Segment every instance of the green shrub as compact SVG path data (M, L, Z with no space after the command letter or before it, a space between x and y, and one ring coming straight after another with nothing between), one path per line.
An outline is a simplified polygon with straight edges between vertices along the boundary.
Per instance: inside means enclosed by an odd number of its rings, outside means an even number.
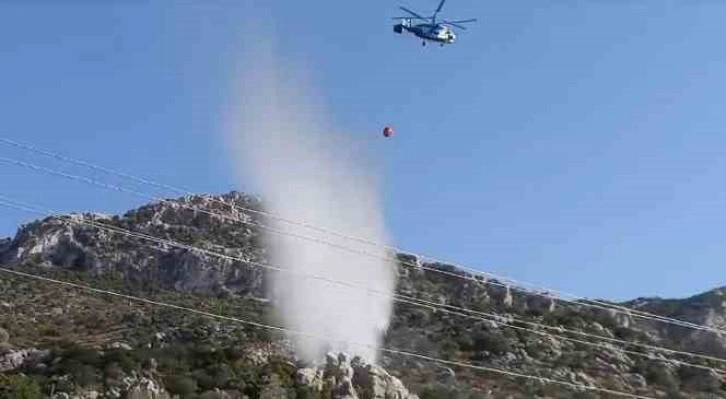
M475 347L474 338L470 332L465 332L457 336L456 342L460 349L464 351L472 351Z
M196 393L197 389L197 384L194 380L187 376L181 375L173 375L175 376L170 376L165 379L165 386L167 390L173 395L178 395L182 397L186 397Z
M450 337L445 336L440 339L439 346L441 354L445 356L450 356L454 354L459 348L458 344Z
M201 390L210 390L216 388L225 388L228 382L232 379L233 375L225 365L218 366L212 366L206 369L198 369L193 372L192 375L197 382Z
M103 362L109 365L115 365L121 368L124 372L129 373L133 370L135 370L138 368L139 364L138 360L134 357L133 352L128 351L120 349L114 349L106 352L103 357Z
M96 350L73 347L62 352L62 356L65 362L72 363L78 363L82 365L86 365L96 367L100 366L102 363L102 357L100 352Z
M282 384L278 375L276 374L272 374L267 384L261 390L259 398L262 399L272 399L285 398L289 397L288 391Z
M721 386L720 381L716 378L709 375L709 371L688 366L681 366L678 370L678 376L683 386L703 392L716 392L720 390Z
M639 366L640 372L646 379L649 384L662 386L671 389L675 388L679 385L679 381L662 365L656 362L649 362Z
M474 349L478 351L486 351L498 354L503 354L511 350L511 345L505 337L497 333L480 331L474 335Z
M42 399L43 396L41 388L35 380L29 377L17 375L5 376L0 374L0 399Z
M460 392L457 388L437 384L436 386L426 388L421 392L420 399L439 399L443 398L452 399L467 399L467 397Z
M296 395L295 398L298 399L318 399L319 395L312 389L314 388L309 387L305 386L307 387L296 387L295 391ZM361 394L361 397L367 397L365 396Z
M199 399L224 399L228 396L226 396L220 392L214 392L216 391L206 391L202 393L199 397Z

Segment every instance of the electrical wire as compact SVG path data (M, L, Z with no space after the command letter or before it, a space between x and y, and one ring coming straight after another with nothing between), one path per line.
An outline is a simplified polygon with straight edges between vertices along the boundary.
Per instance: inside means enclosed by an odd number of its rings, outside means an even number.
M113 296L144 303L192 313L209 318L234 322L260 328L293 334L327 342L333 341L325 337L305 332L266 324L229 316L220 315L196 309L121 293L100 289L85 285L54 279L4 268L0 268L0 272L14 275L67 286L77 289L105 295ZM338 340L333 342L346 344L352 346L364 347L392 354L411 357L436 363L511 376L536 380L542 383L556 384L576 389L583 389L611 394L626 397L642 399L655 399L655 398L594 386L580 384L505 370L457 361L453 361L422 354L390 348L383 347L379 348L372 344Z
M421 259L427 259L435 263L448 264L468 273L502 281L508 282L512 289L518 290L518 286L527 286L536 291L545 291L537 294L556 300L581 304L588 303L602 309L615 309L627 314L637 314L645 316L652 320L657 319L663 322L671 321L680 325L698 329L704 326L677 319L654 314L629 307L591 299L562 291L549 289L530 283L511 279L491 273L444 261L427 255L419 254L399 248L375 242L371 240L337 232L330 229L316 226L304 221L297 221L267 212L239 206L211 197L212 201L229 206L234 209L267 216L274 219L339 237L374 246L398 253L406 254ZM186 195L195 195L191 190L153 181L114 170L85 161L75 159L25 143L21 143L17 141L0 137L0 142L28 151L54 158L63 161L92 169L148 185L173 191ZM417 267L421 266L403 261L411 266ZM572 299L566 301L565 296ZM521 291L532 294L531 291ZM721 330L716 332L726 332Z
M563 341L563 340L575 343L653 359L651 354L614 347L601 343L582 340L554 334L519 326L506 322L507 318L512 318L523 324L551 330L555 330L597 339L624 344L643 347L647 349L719 362L726 363L726 359L671 349L608 337L536 323L506 316L476 311L451 305L441 304L401 294L391 294L353 283L305 273L298 273L276 266L252 261L177 242L173 240L161 238L102 223L90 222L83 220L69 219L71 223L90 226L119 234L204 254L222 259L241 262L251 266L279 272L289 273L302 278L310 278L355 289L361 289L371 294L382 296L393 301L435 310L450 314L480 321L491 321L509 328L529 332ZM0 195L0 205L39 214L54 216L57 212L39 210L7 197ZM671 363L722 373L724 370L668 358ZM149 246L151 248L158 249L157 247Z
M534 292L492 280L484 280L471 276L447 271L428 266L413 263L374 254L364 251L351 248L324 240L308 236L286 232L271 228L262 224L253 222L214 212L194 206L187 205L140 192L109 184L82 176L70 174L30 163L6 157L0 157L0 162L23 167L39 172L47 173L68 179L79 181L106 189L129 194L156 201L169 204L223 219L258 227L271 233L310 241L357 254L387 261L395 260L405 266L412 267L456 278L463 279L506 288L522 292L528 295L537 295L578 305L601 309L625 314L629 316L676 325L683 327L713 332L719 334L725 334L726 330L698 324L638 311L630 308L605 306L596 301L588 301L593 303L569 300L553 296L546 293Z

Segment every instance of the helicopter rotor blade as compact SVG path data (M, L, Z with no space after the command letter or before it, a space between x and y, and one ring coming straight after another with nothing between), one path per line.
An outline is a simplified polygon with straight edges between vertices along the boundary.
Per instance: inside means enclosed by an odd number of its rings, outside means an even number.
M428 20L428 18L422 18L407 16L404 16L400 17L393 17L390 19L395 20Z
M440 22L442 23L440 24L453 26L460 29L464 30L468 29L464 26L459 24L464 23L473 22L477 20L475 19L468 19L470 20L451 21L447 21L447 20Z
M459 25L454 23L442 22L442 25L448 25L453 26L459 29L463 30L467 30L467 28L461 25Z
M419 19L429 19L427 18L422 16L412 11L407 8L400 6L399 8L414 16Z
M436 17L441 10L446 0L441 0L437 8L434 12L431 18L432 19L432 23L435 24L436 22Z
M447 20L442 22L453 24L455 23L457 24L474 22L478 20L476 18L472 18L472 19L463 20L449 21Z

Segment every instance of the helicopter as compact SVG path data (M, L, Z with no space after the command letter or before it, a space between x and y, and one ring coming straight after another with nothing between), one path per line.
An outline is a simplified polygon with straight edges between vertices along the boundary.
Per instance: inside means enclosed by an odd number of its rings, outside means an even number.
M439 43L442 47L446 44L452 44L456 41L456 36L451 27L456 27L464 30L467 28L459 24L473 22L477 19L472 19L453 21L443 20L437 23L436 18L438 14L441 10L446 0L441 0L437 8L430 17L424 17L409 9L402 6L398 7L413 17L395 17L392 19L402 21L393 27L395 33L401 34L405 31L409 32L422 39L422 45L425 46L428 41ZM413 20L431 21L422 23L414 24Z

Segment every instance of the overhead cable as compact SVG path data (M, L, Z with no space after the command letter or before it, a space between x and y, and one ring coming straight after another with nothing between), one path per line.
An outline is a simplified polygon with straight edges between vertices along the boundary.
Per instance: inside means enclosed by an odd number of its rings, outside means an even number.
M554 290L531 283L515 280L492 273L471 268L458 264L445 261L426 255L409 251L404 249L372 241L372 240L338 232L327 228L316 226L305 221L298 221L280 216L270 212L239 206L211 197L212 201L228 206L234 209L267 216L273 219L324 233L377 247L398 253L407 254L422 259L427 259L435 263L448 264L468 273L507 282L511 285L513 289L518 289L517 285L529 287L533 290L546 292L537 294L566 302L583 301L603 307L621 310L629 314L633 313L653 317L664 320L686 323L695 326L699 325L680 320L666 317L620 305L590 299L577 295L558 290ZM18 142L18 141L0 137L0 142L28 151L47 156L63 161L92 169L158 188L162 188L186 195L195 195L191 190L157 182L148 179L117 171L85 161L76 159L47 150L42 149L30 144ZM402 261L412 266L419 266L408 262ZM564 297L569 297L572 301L567 301Z
M100 289L89 286L45 277L4 268L0 268L0 272L66 286L91 292L118 297L157 306L165 307L195 314L209 318L234 322L260 328L277 331L310 338L327 342L331 341L329 338L311 333L266 324L235 317L220 315L191 308L107 290ZM336 341L351 346L364 347L396 355L411 357L436 363L510 376L536 380L542 383L548 383L566 386L570 388L594 391L632 398L645 399L656 399L651 397L594 386L574 383L560 380L537 376L457 361L453 361L418 353L383 347L367 343L361 343L349 341Z
M653 355L646 353L611 346L603 343L587 341L559 335L520 326L507 322L510 318L519 323L536 327L568 333L615 343L642 347L647 349L723 363L726 363L726 359L634 342L548 325L531 322L514 317L482 312L461 307L433 302L402 294L391 294L358 284L312 274L295 272L281 267L245 259L174 241L105 224L92 221L71 219L67 221L74 224L86 225L115 233L148 241L167 246L174 247L204 254L222 259L240 262L247 265L277 272L289 273L298 277L315 279L331 284L341 285L351 288L363 290L369 293L387 298L394 301L480 321L494 322L499 325L540 335L583 345L590 346L653 359ZM61 215L56 212L42 210L4 196L0 195L0 205L30 212L52 216ZM665 361L724 374L724 370L673 359L663 359ZM160 249L156 247L146 245L151 248Z
M151 200L170 204L223 219L258 227L271 233L310 241L360 255L388 261L395 260L403 265L452 277L503 287L522 292L528 295L536 295L577 305L595 308L624 314L633 317L675 325L688 328L713 332L719 334L726 333L725 329L702 325L640 311L603 302L588 300L584 302L577 300L570 300L545 293L532 291L495 281L443 270L437 268L394 259L341 245L325 240L313 237L281 231L262 224L207 210L196 206L192 206L158 197L152 195L91 179L83 176L75 175L30 163L6 157L0 157L0 162L23 167L37 172L41 172L115 191L130 194ZM486 274L478 271L479 275L486 278Z

